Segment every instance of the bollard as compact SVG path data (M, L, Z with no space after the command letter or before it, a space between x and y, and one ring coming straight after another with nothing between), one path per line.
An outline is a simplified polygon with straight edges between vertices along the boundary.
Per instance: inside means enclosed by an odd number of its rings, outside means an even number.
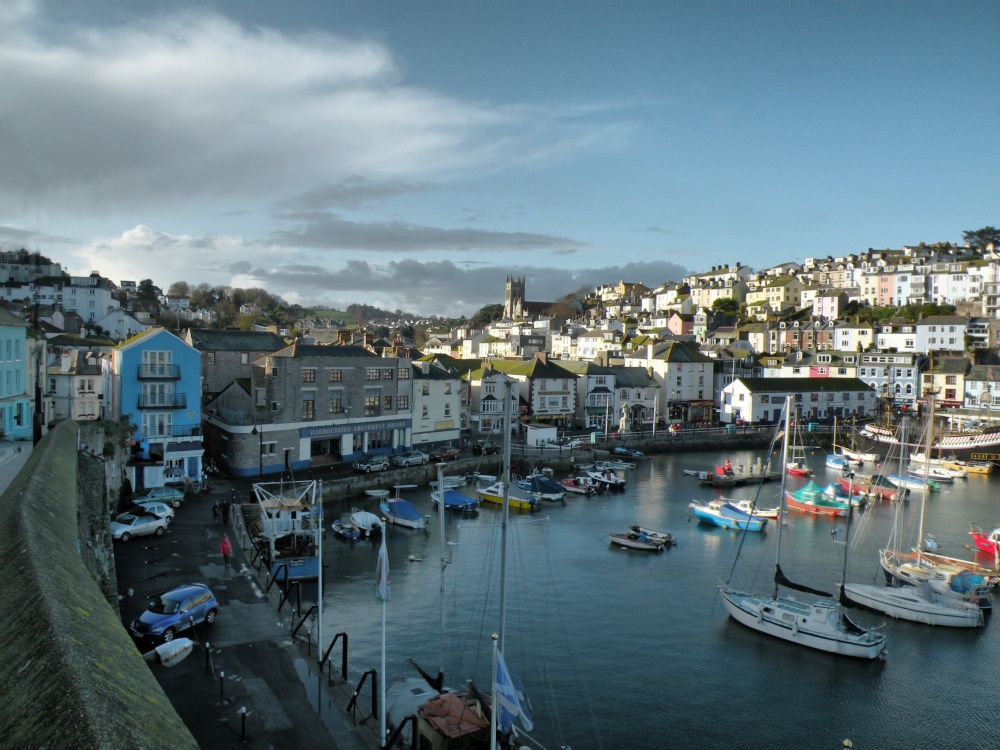
M239 711L241 718L241 742L247 742L246 727L246 719L247 711L245 706L242 706Z
M225 675L224 671L220 671L220 699L224 704L225 698L224 683Z
M211 652L210 642L206 642L204 645L206 656L206 664L205 662L206 673L211 673Z

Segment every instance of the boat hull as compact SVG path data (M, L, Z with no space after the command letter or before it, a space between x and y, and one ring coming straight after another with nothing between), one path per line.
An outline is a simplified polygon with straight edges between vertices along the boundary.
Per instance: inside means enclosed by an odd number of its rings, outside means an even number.
M867 584L844 584L844 591L848 598L857 605L896 618L929 625L948 627L982 627L985 621L982 609L974 603L962 600L950 600L943 598L936 600L932 596L928 597L912 586L896 587L884 587Z
M725 510L712 508L695 503L688 505L701 522L726 529L758 532L763 530L766 524L766 519L750 517L738 509L729 508Z
M830 505L825 504L799 501L790 493L786 491L785 496L785 502L787 507L804 513L821 516L842 517L846 517L848 512L846 503L842 504Z
M739 623L758 632L809 648L834 654L869 660L879 657L885 644L884 634L871 631L852 632L839 627L842 615L840 606L830 600L821 600L809 605L788 597L766 598L735 591L724 586L720 590L724 604L731 617Z
M666 545L662 541L654 540L643 541L632 537L626 534L609 534L609 541L612 545L616 545L642 551L660 552L664 551Z

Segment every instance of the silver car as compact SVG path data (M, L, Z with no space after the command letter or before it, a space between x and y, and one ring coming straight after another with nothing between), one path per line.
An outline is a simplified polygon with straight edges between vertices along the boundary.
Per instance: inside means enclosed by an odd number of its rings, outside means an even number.
M123 513L110 523L113 539L125 542L134 537L151 535L162 536L165 532L170 520L169 518L163 518L149 514L142 515L130 513Z

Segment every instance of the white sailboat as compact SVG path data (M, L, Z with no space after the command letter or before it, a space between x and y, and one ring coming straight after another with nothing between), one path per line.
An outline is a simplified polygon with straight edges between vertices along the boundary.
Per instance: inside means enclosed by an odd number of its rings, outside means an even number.
M935 590L926 582L918 586L879 586L871 584L849 583L845 581L841 584L840 601L847 606L857 606L885 614L891 617L924 624L951 627L982 627L985 621L984 615L977 602L965 597L942 593ZM892 538L898 539L902 529L901 520L904 504L896 503L891 543ZM921 517L923 513L927 493L925 488L921 500ZM849 516L847 527L851 528Z
M856 658L873 659L881 655L885 645L885 636L879 629L864 629L848 617L839 601L828 593L795 583L786 578L780 566L781 526L779 522L776 547L774 585L770 596L762 596L737 590L727 582L720 586L719 590L728 613L736 621L759 632L813 649ZM791 397L787 397L785 409L785 437L783 443L781 507L784 508L786 476L785 464L788 458L788 437L790 430ZM811 596L808 600L800 600L789 594L779 596L779 589L783 586Z

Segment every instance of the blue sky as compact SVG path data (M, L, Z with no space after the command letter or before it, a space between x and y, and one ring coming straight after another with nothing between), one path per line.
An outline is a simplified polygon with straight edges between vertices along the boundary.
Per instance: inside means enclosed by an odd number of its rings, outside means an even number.
M719 263L742 262L757 268L793 260L924 242L961 241L962 231L1000 223L995 165L1000 162L995 29L1000 28L1000 5L993 3L360 2L0 0L0 247L40 249L76 274L97 270L115 280L151 278L165 290L173 281L263 287L296 303L340 306L360 302L425 314L461 315L502 299L506 275L525 275L529 300L552 300L578 289L625 279L655 285Z

